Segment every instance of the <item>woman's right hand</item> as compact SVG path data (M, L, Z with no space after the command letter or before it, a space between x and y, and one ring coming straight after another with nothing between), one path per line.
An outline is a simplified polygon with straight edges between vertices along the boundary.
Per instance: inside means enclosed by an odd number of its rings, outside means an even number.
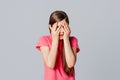
M52 25L54 26L49 25L49 27L51 31L52 38L53 40L57 40L58 42L59 38L60 27L59 27L57 22Z

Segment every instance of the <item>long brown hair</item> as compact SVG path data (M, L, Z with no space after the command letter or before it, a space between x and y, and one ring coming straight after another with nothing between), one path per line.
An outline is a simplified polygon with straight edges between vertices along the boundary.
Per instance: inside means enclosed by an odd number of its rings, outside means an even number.
M68 15L64 11L58 10L53 12L53 13L52 12L49 19L49 25L51 25L52 26L55 23L63 20L63 19L65 19L69 26L69 18L68 18ZM65 57L64 50L63 50L63 68L64 68L64 70L66 72L67 75L70 75L73 69L73 68L70 68L67 65ZM50 32L52 32L50 31ZM50 29L49 29L50 30ZM63 48L64 48L64 47Z

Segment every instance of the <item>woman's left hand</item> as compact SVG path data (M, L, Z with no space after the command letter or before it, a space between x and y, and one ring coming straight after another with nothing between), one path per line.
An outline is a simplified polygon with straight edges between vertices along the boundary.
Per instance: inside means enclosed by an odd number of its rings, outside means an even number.
M63 27L62 28L64 32L63 39L66 40L64 39L69 39L69 38L71 31L68 23L64 20L62 22Z

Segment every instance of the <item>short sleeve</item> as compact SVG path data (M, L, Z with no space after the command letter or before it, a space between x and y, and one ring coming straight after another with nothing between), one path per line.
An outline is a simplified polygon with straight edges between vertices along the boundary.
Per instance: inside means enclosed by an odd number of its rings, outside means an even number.
M80 50L78 43L78 39L76 37L72 36L70 42L71 40L71 46L76 48L77 50L77 54Z
M40 50L40 47L43 46L48 46L47 39L45 36L41 36L43 37L40 37L36 46L36 49L39 50Z

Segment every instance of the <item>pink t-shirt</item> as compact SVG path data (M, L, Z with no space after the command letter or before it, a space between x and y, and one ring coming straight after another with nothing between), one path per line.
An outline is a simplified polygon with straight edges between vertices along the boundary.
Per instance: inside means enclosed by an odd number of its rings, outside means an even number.
M44 76L44 80L75 80L75 72L74 67L72 73L72 74L68 76L64 71L62 65L63 67L62 56L61 58L62 54L59 53L62 51L58 51L58 52L55 68L54 69L50 69L45 63L44 61L44 67L45 71ZM40 37L36 46L37 49L40 50L40 47L43 46L48 46L50 49L52 44L52 39L51 35L44 35L46 36L42 36ZM71 35L70 40L71 46L77 48L77 52L81 51L80 50L79 46L78 45L78 41L76 37L72 36ZM60 44L61 40L60 39L58 48L62 49L60 46Z

